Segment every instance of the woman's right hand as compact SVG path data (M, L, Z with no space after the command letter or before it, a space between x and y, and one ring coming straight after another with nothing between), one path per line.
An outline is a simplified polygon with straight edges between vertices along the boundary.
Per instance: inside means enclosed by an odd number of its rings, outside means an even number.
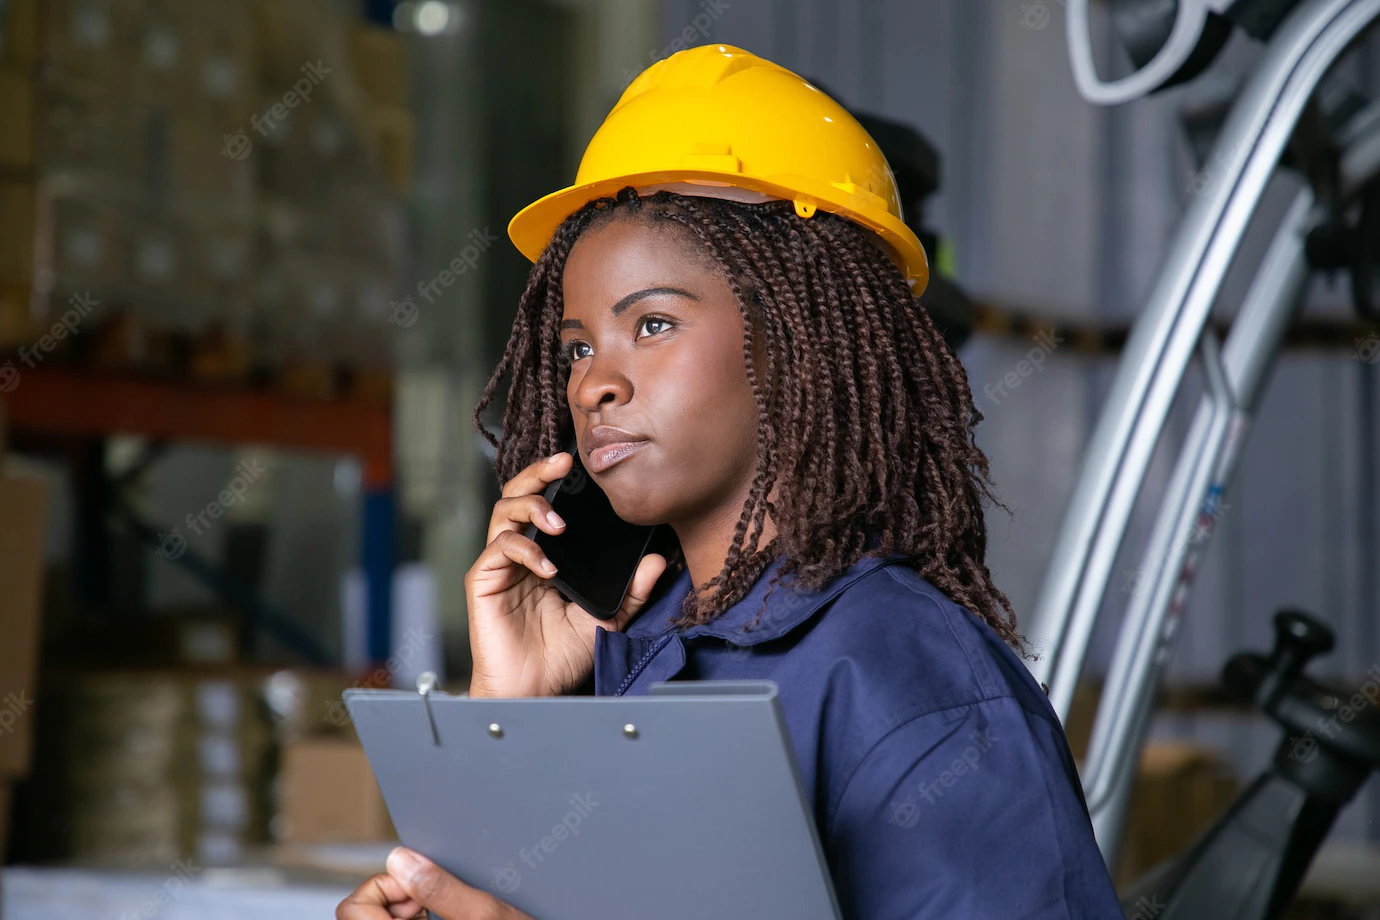
M470 697L525 697L562 695L575 689L587 680L593 669L596 626L619 632L640 612L667 563L663 556L653 553L642 558L618 614L611 621L598 620L573 601L566 601L549 579L555 568L535 542L523 535L529 522L548 534L563 534L565 527L547 518L554 512L543 496L548 485L566 475L574 461L567 451L533 462L504 485L501 499L495 504L488 532L488 543L465 577L473 667Z

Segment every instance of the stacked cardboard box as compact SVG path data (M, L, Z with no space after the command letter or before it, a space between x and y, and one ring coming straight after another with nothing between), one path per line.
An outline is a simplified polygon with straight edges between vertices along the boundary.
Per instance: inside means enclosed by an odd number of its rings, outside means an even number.
M223 669L197 672L151 670L44 674L38 759L44 766L26 787L28 858L74 858L93 862L138 866L165 864L178 858L193 858L206 865L239 861L246 848L267 840L274 758L271 723L262 704L262 675Z
M350 61L359 87L365 99L371 150L379 166L400 194L405 194L411 184L414 126L414 121L410 107L410 82L405 41L399 33L362 23L352 24L349 34Z
M18 802L16 824L22 846L14 855L25 861L68 860L131 868L164 866L174 859L192 859L202 865L235 864L252 849L276 840L306 843L393 839L386 811L340 697L354 683L348 674L330 670L257 668L235 663L225 618L189 613L148 636L163 634L156 653L113 646L104 670L95 670L80 656L43 672L33 768ZM110 660L136 661L151 657L177 663L176 667L110 667Z
M196 331L211 321L242 316L249 307L251 278L248 260L224 256L227 245L245 251L252 236L253 176L248 164L219 155L223 128L248 116L254 38L249 17L240 4L192 5L146 0L13 0L5 5L7 45L0 61L0 119L22 126L0 148L7 233L0 265L0 286L30 290L32 297L7 299L29 309L26 321L0 320L0 327L40 336L78 295L97 307L82 319L85 332L107 320L110 312L129 308L152 326Z
M1150 741L1144 746L1128 813L1124 843L1116 874L1118 887L1123 889L1165 860L1183 851L1223 813L1241 789L1235 770L1219 750L1188 742Z
M341 694L348 687L365 685L341 674L324 671L283 670L271 677L266 694L277 721L277 732L282 749L277 786L277 811L272 832L276 841L287 844L320 844L382 841L396 838L372 770L350 722Z
M1222 751L1205 745L1171 740L1148 740L1143 747L1127 815L1121 854L1114 878L1122 889L1192 843L1234 800L1241 787L1236 772ZM1081 768L1085 759L1102 690L1100 683L1084 682L1076 688L1066 726L1070 750Z
M370 85L375 82L406 84L406 60L399 37L337 16L329 0L262 0L256 7L260 43L258 109L246 137L253 145L263 207L260 214L262 341L274 364L288 369L285 378L292 388L316 395L334 387L333 366L384 369L391 367L389 309L404 261L405 237L399 199L406 186L382 172ZM374 47L388 50L383 60L352 55L360 31L384 37ZM394 159L411 157L409 152L393 154Z
M404 246L399 198L410 157L403 46L383 30L364 29L361 46L349 22L329 0L263 0L241 3L191 4L166 0L8 0L0 6L0 124L0 218L8 231L0 241L0 347L38 338L79 297L95 306L82 316L82 330L115 328L113 359L138 365L178 351L163 344L169 334L204 343L205 360L192 360L191 371L202 377L244 377L256 361L273 367L307 358L323 365L392 363L379 337L387 333L388 295L397 285ZM305 229L287 243L264 216L286 208ZM385 94L387 111L376 117L372 94ZM354 83L356 62L368 83L367 93Z
M280 818L276 838L285 843L304 844L363 843L396 839L396 834L366 755L357 739L325 736L299 738L285 746L279 783Z

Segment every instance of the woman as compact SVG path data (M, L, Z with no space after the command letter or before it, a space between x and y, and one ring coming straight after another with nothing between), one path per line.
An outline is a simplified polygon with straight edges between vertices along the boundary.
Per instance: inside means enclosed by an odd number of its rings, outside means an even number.
M993 501L986 458L972 440L978 413L964 371L916 299L928 276L923 249L901 221L893 178L871 141L846 111L795 75L732 46L689 49L655 65L631 85L590 144L574 186L534 203L514 218L509 235L535 262L506 351L475 412L476 426L505 374L512 373L501 440L492 437L503 495L493 510L486 547L466 576L476 697L637 694L662 680L757 678L777 681L797 761L846 918L1121 918L1058 718L1018 657L1025 650L1010 608L985 566L984 502ZM555 570L523 532L530 522L551 535L564 529L542 494L573 465L559 449L573 431L586 468L625 521L669 527L674 545L641 560L619 615L603 623L566 601L548 580ZM526 915L399 847L387 867L342 904L338 916L374 920L432 909L449 920Z

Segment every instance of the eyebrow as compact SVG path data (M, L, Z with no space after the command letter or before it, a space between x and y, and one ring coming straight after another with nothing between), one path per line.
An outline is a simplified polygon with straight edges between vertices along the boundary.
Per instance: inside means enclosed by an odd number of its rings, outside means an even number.
M661 295L676 295L693 300L700 301L697 296L685 290L672 287L653 287L628 294L612 305L611 310L612 315L617 318L636 302L647 297ZM578 319L561 320L558 331L563 331L567 329L585 329L584 324Z

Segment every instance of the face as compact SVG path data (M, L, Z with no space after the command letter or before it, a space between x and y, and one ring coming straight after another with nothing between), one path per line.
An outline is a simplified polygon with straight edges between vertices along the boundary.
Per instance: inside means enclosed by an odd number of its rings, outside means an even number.
M744 327L738 304L725 277L678 227L646 224L642 219L619 218L585 232L571 250L564 272L561 346L571 364L567 396L582 460L621 518L635 524L699 524L738 519L755 474L757 417L742 350ZM596 445L596 425L622 429L641 442L606 469L597 468L611 457L589 454Z

